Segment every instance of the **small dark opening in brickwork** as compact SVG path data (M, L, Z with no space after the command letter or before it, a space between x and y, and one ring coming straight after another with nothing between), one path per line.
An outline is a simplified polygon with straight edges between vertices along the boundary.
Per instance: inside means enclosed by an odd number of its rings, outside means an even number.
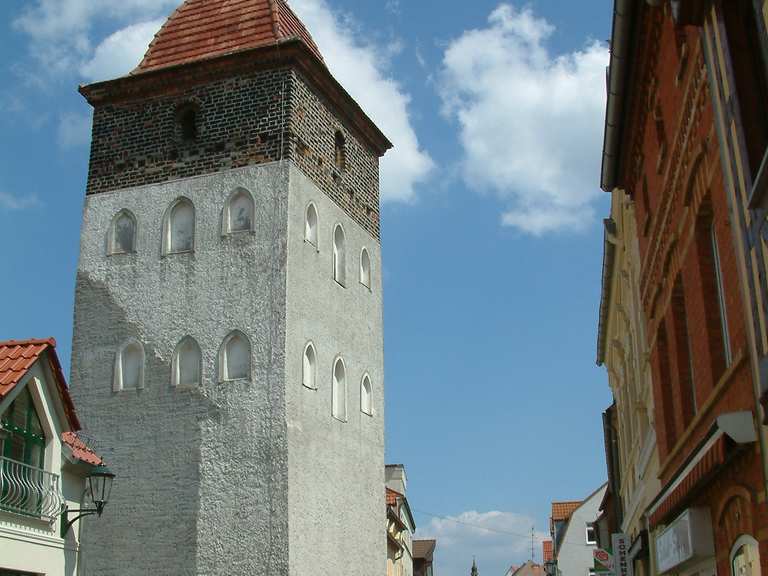
M179 109L178 118L182 141L187 142L191 142L197 140L198 136L198 111L194 105L186 105Z
M343 134L338 130L335 135L335 163L337 168L342 171L346 169L346 142Z

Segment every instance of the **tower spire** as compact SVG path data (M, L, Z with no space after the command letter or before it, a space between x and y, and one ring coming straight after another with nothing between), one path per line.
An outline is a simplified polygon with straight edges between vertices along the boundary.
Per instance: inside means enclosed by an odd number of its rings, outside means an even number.
M473 562L471 572L471 576L478 576L478 571L475 558L473 555Z

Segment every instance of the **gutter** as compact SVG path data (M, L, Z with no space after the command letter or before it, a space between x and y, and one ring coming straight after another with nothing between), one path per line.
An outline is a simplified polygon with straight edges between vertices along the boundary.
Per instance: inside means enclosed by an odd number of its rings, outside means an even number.
M613 279L615 265L616 249L616 223L611 217L604 220L604 243L601 296L599 315L597 350L597 356L596 365L602 366L605 360L607 344L606 340L607 334L609 310L612 293Z
M636 0L615 0L610 50L611 54L607 80L607 98L601 176L601 188L608 193L617 186L618 172L623 130L623 118L627 99L626 88L626 82L631 64L629 59L631 47L632 26L631 14L636 4Z

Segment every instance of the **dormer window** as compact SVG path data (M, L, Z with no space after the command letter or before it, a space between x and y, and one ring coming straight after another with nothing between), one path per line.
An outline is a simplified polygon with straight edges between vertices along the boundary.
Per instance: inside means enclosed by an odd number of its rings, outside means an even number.
M342 171L346 169L346 146L345 139L343 135L339 130L335 134L335 164L338 169Z
M8 458L17 462L38 468L43 468L46 439L39 417L34 405L33 399L28 387L25 387L12 402L0 420L2 427L8 434L4 440L0 440L0 457Z

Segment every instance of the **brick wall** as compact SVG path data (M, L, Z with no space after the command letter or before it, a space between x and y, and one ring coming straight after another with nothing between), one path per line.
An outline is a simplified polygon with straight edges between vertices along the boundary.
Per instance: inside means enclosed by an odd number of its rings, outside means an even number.
M376 239L380 238L379 219L378 156L339 120L333 105L327 101L297 72L289 68L249 72L223 79L215 79L186 88L166 91L152 97L100 105L95 107L87 195L212 173L233 168L285 159L293 160L306 175L337 204ZM183 137L179 115L187 106L197 110L197 137L192 141ZM342 170L335 163L335 139L337 131L344 135L346 161Z

